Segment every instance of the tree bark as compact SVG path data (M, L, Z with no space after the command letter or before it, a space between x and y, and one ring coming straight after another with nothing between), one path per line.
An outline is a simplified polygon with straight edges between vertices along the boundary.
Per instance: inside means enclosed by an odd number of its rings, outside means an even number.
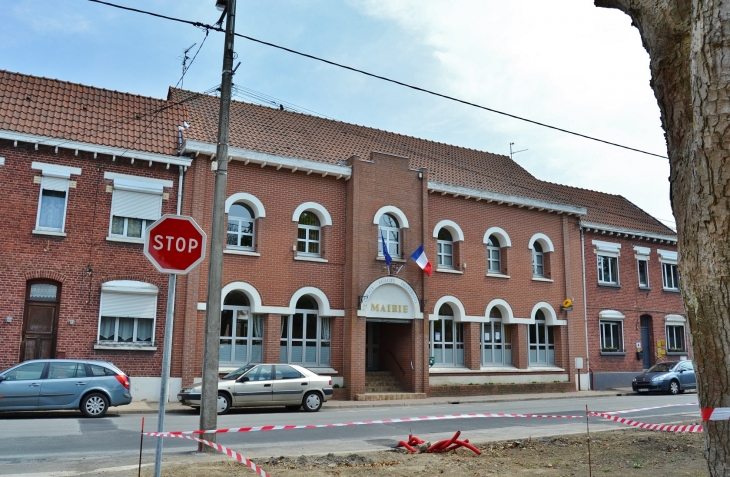
M652 87L659 105L668 149L672 207L676 219L679 243L681 288L690 328L697 372L699 401L702 408L730 407L730 249L727 232L730 228L730 164L728 152L730 148L730 2L714 0L595 0L596 6L619 9L629 15L640 32L643 44L651 58ZM730 476L730 421L711 421L704 424L705 453L710 476Z

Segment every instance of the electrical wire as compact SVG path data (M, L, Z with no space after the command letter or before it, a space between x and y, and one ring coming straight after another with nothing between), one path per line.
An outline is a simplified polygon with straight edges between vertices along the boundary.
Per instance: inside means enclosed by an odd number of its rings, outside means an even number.
M319 57L238 33L234 33L237 37L268 46L344 69L431 95L522 121L586 139L636 152L668 160L666 156L623 145L541 122L484 106L403 82ZM144 14L211 30L220 32L224 32L223 28L183 19L172 17L138 9L123 6L100 0L88 0L88 1L138 13Z

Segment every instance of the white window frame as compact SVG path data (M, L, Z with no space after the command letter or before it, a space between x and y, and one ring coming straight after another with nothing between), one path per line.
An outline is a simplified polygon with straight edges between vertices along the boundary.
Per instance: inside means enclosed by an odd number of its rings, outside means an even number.
M650 287L649 260L651 251L651 248L638 246L634 245L633 248L637 262L637 277L639 288L645 289L649 289ZM642 284L641 277L642 266L645 273L646 282Z
M502 270L501 243L496 235L493 234L488 237L487 244L487 257L488 273L492 273L501 274ZM493 242L492 241L492 237L500 243L499 247L489 244Z
M441 361L434 361L434 367L463 367L465 363L464 332L462 323L456 321L454 316L444 315L440 315L435 320L430 320L429 333L429 342L430 356L436 358L436 352L437 348L441 348ZM446 350L448 345L452 345L453 355L453 362L446 362ZM437 321L441 323L441 335L436 339L434 327ZM451 326L452 340L447 342L445 330L447 326ZM459 349L462 353L459 357Z
M243 202L239 202L231 205L239 205L246 208L251 214L251 218L240 217L231 215L230 208L227 213L227 226L232 220L237 222L238 232L232 232L226 229L226 249L237 250L254 251L256 244L255 238L256 226L256 213L250 206L250 205ZM249 236L251 237L251 246L246 246L240 245L242 237ZM251 223L251 233L242 233L242 223ZM228 244L228 235L232 235L235 234L237 239L237 245Z
M293 315L281 316L282 328L280 332L284 332L284 326L286 326L286 337L280 337L280 355L279 362L283 364L294 364L309 368L312 367L327 367L331 366L332 358L332 329L333 321L331 317L324 317L319 314L318 310L310 309L295 309ZM294 318L297 313L302 315L302 338L293 339L292 334ZM292 361L292 341L301 342L302 350L302 361ZM315 338L306 337L307 321L310 319L317 319L316 333ZM316 343L316 358L315 362L306 361L306 357L307 343ZM327 320L329 328L329 338L323 338L323 320ZM322 348L329 348L329 360L322 360ZM282 347L286 348L286 360L283 360L281 355ZM322 345L327 343L327 347Z
M454 246L453 235L451 231L444 228L452 237L451 241L447 240L437 239L437 264L438 268L454 269ZM448 259L452 263L445 263ZM446 251L448 249L451 251Z
M687 353L686 330L684 323L667 321L665 324L666 348L667 353ZM672 334L674 335L675 328L676 329L682 328L682 349L670 349L670 341L677 341L675 336L670 340L670 328L672 328Z
M107 240L135 243L143 243L145 229L161 217L164 187L172 188L173 182L169 180L157 179L109 172L105 172L104 178L114 182L112 190L112 202ZM144 216L115 215L124 204L136 199L142 201L146 201L148 209L157 209L153 211L148 210L143 213ZM130 220L141 220L141 233L139 237L128 236ZM114 233L114 218L123 219L123 228L122 233ZM133 212L131 215L140 215Z
M65 236L65 226L68 210L69 188L71 188L71 175L81 175L82 169L80 168L37 162L32 162L31 169L41 171L39 197L35 227L32 233ZM55 188L49 187L46 189L65 193L62 222L61 228L53 227L41 227L40 222L43 198L44 184L49 185L50 182L56 182ZM58 182L65 181L64 187L59 188Z
M618 257L601 254L597 254L598 278L598 283L602 285L619 285L619 272ZM608 271L604 270L604 264L608 263Z
M117 280L103 283L100 301L99 317L97 329L97 347L112 346L150 347L154 346L155 340L158 288L151 284L143 282L127 280ZM111 300L113 295L120 295L117 299L122 299L133 307L146 309L143 313L149 316L131 316L131 313L105 313L108 307L105 303L105 293L107 300ZM119 341L119 325L120 319L133 319L133 333L131 342ZM151 335L149 341L138 341L137 335L139 320L151 320ZM101 336L102 324L103 319L114 319L114 340L102 340ZM142 302L147 306L139 306Z
M509 341L506 341L505 325L502 318L490 318L489 321L481 323L480 336L481 366L512 366L512 337L510 332L509 336ZM500 350L502 359L498 361L495 358L495 351ZM492 358L490 362L486 360L487 351L491 351ZM496 342L496 333L500 333L500 337L499 342ZM489 340L487 340L487 333L489 333Z
M529 365L540 366L555 366L555 354L554 327L547 324L547 320L535 318L534 322L528 325L528 361ZM540 361L540 353L543 350L545 354L545 361ZM538 338L541 333L544 341L541 343ZM535 358L533 361L533 349L535 353ZM551 335L553 339L551 344L550 340Z
M388 252L392 258L402 258L402 236L400 223L396 215L389 213L385 213L380 218L378 225L378 257L384 257L382 246L383 239L380 236L384 237ZM380 222L387 216L394 220L398 226L396 227L382 225ZM392 241L390 233L394 233L397 239ZM397 251L393 252L392 247L396 247Z
M613 320L603 319L599 321L599 331L601 350L600 348L601 353L625 353L624 340L623 320ZM604 330L607 326L609 329L618 328L618 343L606 343ZM612 334L610 335L612 342L614 338Z
M679 291L679 278L678 269L676 264L668 263L662 263L662 267L663 289L670 291Z
M544 267L544 252L536 250L533 245L532 255L533 275L534 277L545 278ZM540 245L541 249L542 247L541 243Z
M262 362L263 358L263 346L265 321L263 315L255 314L251 314L251 308L247 306L223 305L221 311L232 311L231 333L230 336L219 335L219 360L221 364L226 366L239 365L250 363L258 364ZM220 355L221 340L231 340L230 360L224 360ZM236 325L238 320L245 320L248 322L246 328L246 336L235 336ZM245 344L246 348L246 356L244 360L235 360L235 347L239 344ZM256 320L260 320L261 336L254 336ZM254 355L253 348L257 343L260 347L258 361ZM241 318L239 314L243 314L246 318Z
M297 233L297 255L305 257L321 257L322 251L321 243L322 237L322 223L317 214L311 211L306 210L301 213L307 213L313 216L318 221L320 225L308 225L298 222ZM307 251L310 249L309 244L317 243L317 253ZM310 231L314 231L317 230L317 239L315 240L310 238ZM299 238L299 230L305 230L305 238ZM304 251L299 251L299 244L304 242Z

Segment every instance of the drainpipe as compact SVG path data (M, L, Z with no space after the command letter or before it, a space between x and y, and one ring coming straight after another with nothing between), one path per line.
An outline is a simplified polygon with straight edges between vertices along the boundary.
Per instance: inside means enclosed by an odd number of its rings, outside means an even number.
M182 200L183 182L184 166L180 165L179 168L178 192L177 203L177 215L180 215L181 213Z
M591 390L590 373L589 341L588 334L587 298L586 285L585 253L584 240L584 230L581 223L580 233L581 235L581 245L582 267L583 296L584 310L584 327L586 351L586 372L588 379L588 390Z

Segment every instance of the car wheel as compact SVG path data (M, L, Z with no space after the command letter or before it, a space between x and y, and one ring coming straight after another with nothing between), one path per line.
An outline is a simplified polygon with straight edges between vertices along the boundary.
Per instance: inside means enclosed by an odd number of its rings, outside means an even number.
M97 393L91 393L83 398L80 407L80 409L84 416L96 418L104 416L108 409L108 400L103 394Z
M301 405L290 405L285 407L287 408L286 409L290 411L296 411L300 409L301 407Z
M316 392L309 392L304 396L303 401L303 407L305 411L310 412L315 412L319 411L322 406L322 399L320 395Z
M220 415L227 414L231 407L231 401L229 396L225 393L219 392L217 402L217 414Z
M672 380L669 385L669 386L668 390L669 394L676 395L680 393L680 387L678 381L674 380Z

